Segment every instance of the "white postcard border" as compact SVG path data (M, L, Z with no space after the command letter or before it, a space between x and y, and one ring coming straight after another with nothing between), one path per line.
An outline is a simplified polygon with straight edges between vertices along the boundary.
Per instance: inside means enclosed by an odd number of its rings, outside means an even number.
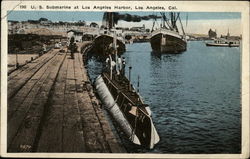
M143 158L247 158L249 155L249 42L249 2L239 1L164 1L132 1L116 1L114 4L114 1L65 1L3 1L1 8L1 157L55 157L94 158ZM33 5L38 6L45 6L49 4L57 6L60 4L73 6L86 4L93 5L104 5L111 6L119 5L134 6L138 5L165 6L166 10L164 11L174 11L197 12L240 12L242 16L241 18L242 24L242 59L241 57L242 67L241 69L242 73L241 77L242 87L242 145L242 154L169 154L110 154L104 153L100 154L96 153L7 153L6 143L7 129L6 127L7 115L7 59L7 20L6 16L8 10L23 10L27 11L32 9L21 9L19 5L25 5L29 6ZM33 9L36 11L85 11L80 9L78 10L73 9L67 10L57 9ZM116 10L112 9L107 11L138 11L140 10ZM168 6L176 6L178 10L170 10ZM105 11L107 10L93 10L96 11ZM156 9L155 12L162 11ZM149 12L152 10L145 10Z

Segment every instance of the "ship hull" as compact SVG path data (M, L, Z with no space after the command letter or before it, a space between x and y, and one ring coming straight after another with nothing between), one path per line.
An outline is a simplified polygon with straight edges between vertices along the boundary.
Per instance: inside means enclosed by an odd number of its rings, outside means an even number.
M176 53L180 53L184 51L186 51L187 44L186 41L178 37L162 33L160 33L153 35L150 39L150 41L153 52L162 53L171 53L175 54Z
M118 87L113 81L109 79L107 75L102 75L97 78L95 83L97 92L106 109L107 109L114 119L118 124L122 130L133 143L144 146L149 148L153 148L155 144L159 142L159 136L153 124L150 114L145 108L141 107L136 107L132 99L127 96L125 92L121 91Z
M90 52L97 55L106 56L112 52L111 47L114 39L113 38L111 35L104 35L106 34L98 36L94 39L94 40L92 44L92 46ZM118 54L123 54L126 50L125 45L121 40L117 39L117 45L118 49L117 47Z

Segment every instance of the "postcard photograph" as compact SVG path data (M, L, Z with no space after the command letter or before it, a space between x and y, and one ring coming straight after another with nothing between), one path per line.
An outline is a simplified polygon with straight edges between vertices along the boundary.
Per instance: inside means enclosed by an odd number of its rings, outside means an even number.
M131 5L123 6L86 4L78 3L78 11L73 10L74 6L66 4L56 5L34 3L20 4L14 10L8 9L4 18L5 23L6 47L4 51L6 59L6 101L5 110L6 128L5 149L7 154L61 153L70 155L71 153L84 154L108 154L136 154L162 155L167 154L187 156L191 154L203 155L207 154L240 156L242 152L242 142L244 138L243 127L244 110L249 110L243 106L242 84L250 81L243 81L245 66L242 58L246 49L243 29L245 25L242 19L246 16L240 11L205 11L192 11L178 10L178 5Z

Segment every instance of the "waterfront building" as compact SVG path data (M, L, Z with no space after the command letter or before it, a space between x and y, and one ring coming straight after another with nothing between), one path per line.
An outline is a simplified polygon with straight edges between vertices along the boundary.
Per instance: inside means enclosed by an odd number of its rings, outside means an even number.
M70 30L68 31L67 32L67 38L70 40L73 36L74 38L76 43L77 42L82 42L83 32L78 30Z
M215 31L214 31L210 28L208 32L208 35L210 39L218 38L217 37L216 29Z

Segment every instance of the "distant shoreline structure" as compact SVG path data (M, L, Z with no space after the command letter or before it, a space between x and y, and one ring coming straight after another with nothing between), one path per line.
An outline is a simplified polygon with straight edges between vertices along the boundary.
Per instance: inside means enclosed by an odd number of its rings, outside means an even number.
M76 27L90 27L90 24L94 22L87 22L83 20L79 21L52 21L41 17L40 19L36 20L17 21L15 20L8 20L8 34L18 34L18 30L22 29L41 28L45 28L54 30L56 29L53 28L58 28L55 30L60 31L63 32L67 31L71 29L79 29ZM189 36L193 37L206 39L208 37L207 33L197 33L187 32L186 34ZM140 32L140 29L143 27L129 27L131 28L125 27L117 27L120 29L127 30L138 31ZM146 28L145 27L145 31L149 32L150 29ZM235 35L235 37L239 37L242 35ZM139 30L135 30L135 29L139 29Z

